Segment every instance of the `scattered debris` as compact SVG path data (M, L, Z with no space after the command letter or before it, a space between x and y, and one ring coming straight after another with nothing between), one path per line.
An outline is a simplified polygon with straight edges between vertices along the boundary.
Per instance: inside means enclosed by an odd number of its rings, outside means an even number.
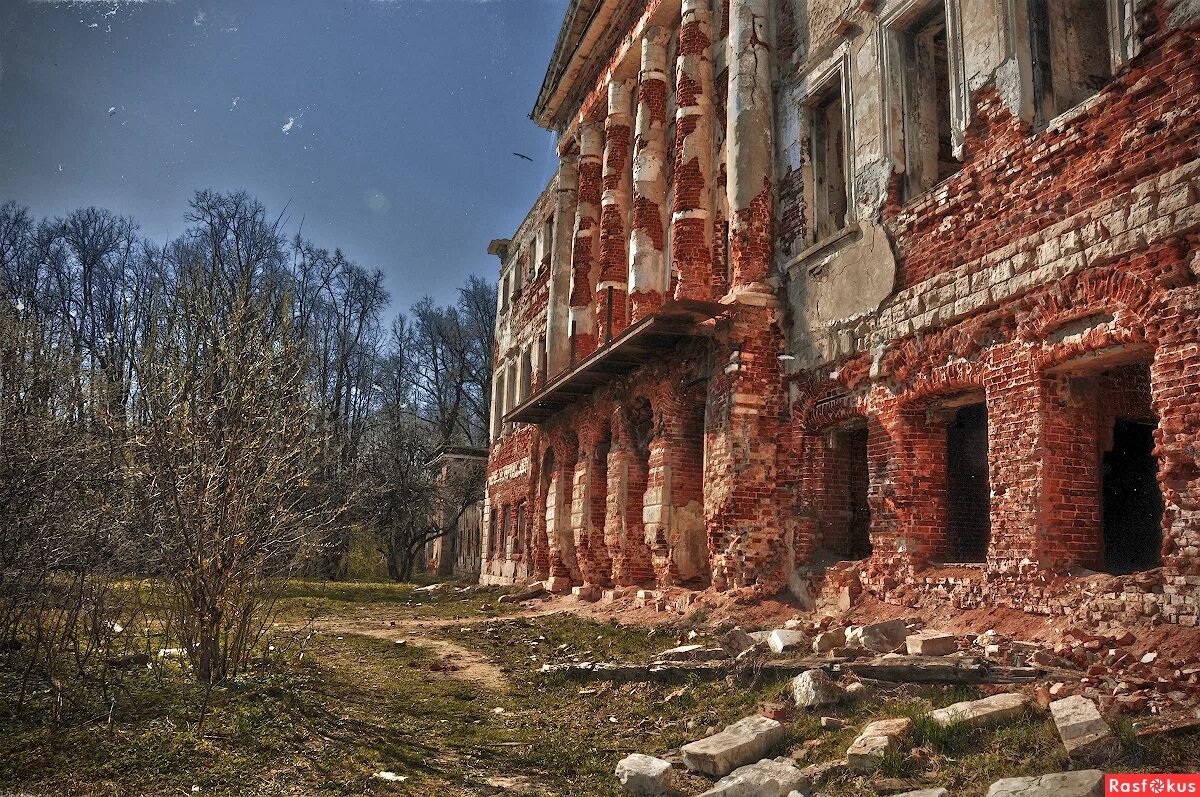
M1070 758L1075 761L1101 760L1119 752L1119 741L1102 717L1094 701L1080 695L1075 695L1051 703L1049 708L1059 734Z
M785 797L794 792L807 792L811 783L801 770L785 759L763 759L755 763L740 767L717 782L713 788L702 793L701 797Z
M772 748L782 742L785 732L784 726L777 721L761 716L751 716L729 725L722 731L704 739L686 744L681 749L686 769L716 777L727 775L737 767L759 760Z
M1071 772L1056 773L1035 777L1022 777L1002 779L992 784L987 793L987 797L1104 797L1103 772L1096 770L1083 770Z
M852 772L869 773L876 770L886 753L899 747L901 743L911 732L913 721L907 717L872 721L853 742L847 752L847 763Z
M794 701L798 707L811 709L835 704L842 701L845 697L845 690L835 682L821 669L813 669L800 674L794 678L791 684Z
M638 753L634 753L622 759L616 766L615 774L625 789L634 795L659 795L669 791L672 785L672 764L662 759Z
M385 770L374 773L371 777L380 780L390 782L402 782L407 780L409 776L400 775L394 772Z
M997 724L1019 716L1025 711L1029 701L1025 696L1015 693L1003 693L977 700L960 702L931 712L930 716L942 727L960 723L973 727L979 727Z

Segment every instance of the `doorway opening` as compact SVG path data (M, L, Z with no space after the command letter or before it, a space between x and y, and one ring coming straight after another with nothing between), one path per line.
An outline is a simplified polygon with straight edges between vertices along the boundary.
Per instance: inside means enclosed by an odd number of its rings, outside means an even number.
M951 560L955 562L985 562L990 538L990 491L988 467L988 444L987 409L985 403L975 403L955 409L952 421L947 428L946 442L947 527Z

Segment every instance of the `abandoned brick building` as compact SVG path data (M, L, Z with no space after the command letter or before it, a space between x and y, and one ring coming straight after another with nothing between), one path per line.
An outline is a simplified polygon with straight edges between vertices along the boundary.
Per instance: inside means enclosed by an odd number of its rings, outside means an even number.
M532 117L557 135L560 168L513 237L491 243L501 262L492 430L481 580L493 584L545 578L553 591L643 590L659 599L701 589L791 590L802 600L850 600L863 590L892 602L1011 606L1037 612L1153 618L1196 626L1200 583L1200 2L1179 0L571 0Z

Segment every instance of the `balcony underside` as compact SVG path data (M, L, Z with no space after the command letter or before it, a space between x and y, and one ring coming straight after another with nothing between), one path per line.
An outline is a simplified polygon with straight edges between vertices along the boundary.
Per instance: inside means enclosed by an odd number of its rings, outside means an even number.
M550 381L538 392L504 416L503 421L537 424L592 393L597 388L628 374L685 339L705 336L709 333L700 323L714 318L726 310L728 306L716 303L686 300L666 302L659 311L630 326L617 337L603 345L581 362Z

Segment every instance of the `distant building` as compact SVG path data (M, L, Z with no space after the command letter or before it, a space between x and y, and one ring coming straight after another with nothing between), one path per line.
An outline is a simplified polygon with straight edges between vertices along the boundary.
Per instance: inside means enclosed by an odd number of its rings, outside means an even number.
M482 582L546 578L554 591L641 588L664 600L680 589L790 589L806 599L853 599L862 589L894 602L999 605L1100 619L1137 616L1196 626L1200 591L1200 6L1187 0L724 0L571 0L532 117L559 136L560 169L512 239L492 242L502 265Z
M441 577L452 577L473 581L478 579L481 571L482 551L481 528L483 513L483 500L468 507L453 525L451 532L427 543L424 551L425 569L429 574ZM477 468L487 461L487 451L479 448L446 445L442 447L436 457L430 462L430 467L438 469L440 481L444 484L451 482L467 468ZM457 511L457 506L443 510L442 527L450 525L453 520L452 512Z

